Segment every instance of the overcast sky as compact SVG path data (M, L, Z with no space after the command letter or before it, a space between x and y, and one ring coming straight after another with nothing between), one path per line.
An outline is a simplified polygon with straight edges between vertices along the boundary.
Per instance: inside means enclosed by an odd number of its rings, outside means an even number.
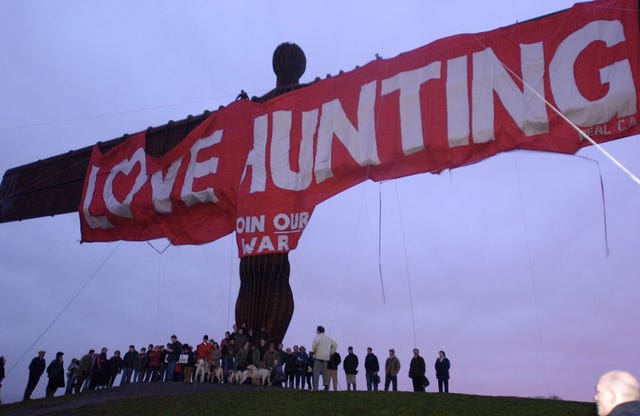
M572 400L592 401L593 387L601 372L621 367L639 375L637 305L640 294L637 248L640 244L640 188L594 148L583 149L575 156L517 150L436 175L425 174L383 183L365 182L318 205L297 249L290 253L292 286L296 307L284 345L310 345L317 324L324 324L344 355L349 344L362 359L370 345L382 363L393 347L401 361L400 388L409 391L408 367L414 345L420 348L428 363L428 377L434 382L433 362L442 348L452 361L450 391L471 394L533 396L557 395ZM243 88L251 95L262 95L276 85L270 62L275 46L286 41L299 43L307 55L305 82L370 62L376 54L389 58L448 35L486 31L572 6L571 0L482 1L310 2L277 1L273 7L248 1L221 2L199 1L45 1L11 0L0 3L0 35L3 57L0 67L0 171L195 114L229 103ZM197 343L205 332L218 341L232 324L239 282L237 250L232 236L201 246L167 247L167 241L81 244L78 214L70 214L0 225L0 354L7 358L7 375L0 394L5 403L22 399L29 362L39 349L46 349L48 362L58 350L65 352L65 363L93 348L126 349L129 344L166 343L173 332L184 342ZM640 143L633 137L608 143L604 147L636 174L640 173ZM43 397L46 380L44 376L32 397ZM365 387L363 367L357 385Z

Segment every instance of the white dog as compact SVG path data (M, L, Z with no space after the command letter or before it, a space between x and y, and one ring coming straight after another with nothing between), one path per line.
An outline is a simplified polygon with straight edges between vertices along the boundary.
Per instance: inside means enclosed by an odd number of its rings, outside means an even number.
M196 364L196 369L194 379L196 383L203 383L208 380L209 366L208 362L207 361L203 359L199 359Z
M243 371L238 370L234 371L230 370L228 376L228 380L227 380L229 384L241 384L243 380L242 381L243 375Z
M263 386L270 384L270 372L267 368L262 368L258 369L255 365L248 365L247 370L251 371L251 377L254 385L258 385Z

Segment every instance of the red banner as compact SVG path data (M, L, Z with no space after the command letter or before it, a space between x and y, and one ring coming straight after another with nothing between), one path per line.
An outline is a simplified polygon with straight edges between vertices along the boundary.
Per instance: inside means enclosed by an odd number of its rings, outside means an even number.
M435 172L475 162L499 152L517 148L571 153L588 144L569 123L553 112L552 106L599 143L638 133L638 17L636 0L605 0L579 4L566 11L485 33L448 37L388 60L376 60L356 70L315 83L262 104L240 100L212 114L171 151L160 158L150 157L144 150L144 133L138 134L104 155L95 146L86 177L80 211L83 241L146 240L167 236L174 244L202 244L236 231L240 256L293 250L317 203L369 178L377 181L426 172Z

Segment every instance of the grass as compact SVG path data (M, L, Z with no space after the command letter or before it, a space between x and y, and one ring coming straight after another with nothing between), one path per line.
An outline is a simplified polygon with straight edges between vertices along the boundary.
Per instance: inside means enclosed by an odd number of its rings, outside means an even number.
M258 415L262 416L283 415L355 415L405 416L417 415L440 416L505 416L509 415L526 416L594 416L596 412L595 405L591 403L544 399L535 399L508 397L496 397L452 394L446 395L403 392L313 392L269 389L269 390L232 391L159 396L140 396L124 399L116 399L106 403L90 405L75 409L67 409L49 413L49 415L125 415L148 416L169 415Z

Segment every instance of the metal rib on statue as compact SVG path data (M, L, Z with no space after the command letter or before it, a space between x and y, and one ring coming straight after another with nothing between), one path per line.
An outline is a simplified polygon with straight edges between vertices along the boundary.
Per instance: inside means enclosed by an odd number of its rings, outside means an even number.
M80 203L84 181L92 150L94 145L7 170L0 185L0 223L68 213L77 211ZM240 266L240 287L235 310L237 324L245 323L257 331L264 326L270 334L273 342L280 343L284 337L293 314L294 305L293 296L289 283L290 268L287 253L276 253L241 257ZM306 67L306 59L303 51L297 44L283 43L276 48L273 57L273 68L277 78L276 87L261 97L253 97L252 101L263 102L282 94L306 86L298 82ZM165 125L147 128L145 152L153 156L163 155L180 143L190 132L210 115L210 110L202 114L177 121L170 121ZM98 143L100 150L106 152L126 140L130 135L126 134L121 137ZM243 92L238 98L248 98Z

